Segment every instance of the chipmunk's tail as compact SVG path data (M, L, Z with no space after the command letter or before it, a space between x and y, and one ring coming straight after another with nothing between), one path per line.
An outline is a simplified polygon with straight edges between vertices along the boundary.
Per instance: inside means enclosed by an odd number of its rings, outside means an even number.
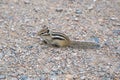
M87 49L95 49L98 48L96 49L100 48L100 44L96 43L97 42L93 42L81 41L72 41L70 47L76 48Z

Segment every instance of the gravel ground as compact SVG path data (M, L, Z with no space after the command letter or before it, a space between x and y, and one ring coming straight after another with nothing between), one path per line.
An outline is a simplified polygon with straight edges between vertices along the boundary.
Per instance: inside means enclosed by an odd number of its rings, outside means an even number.
M120 80L120 0L0 0L0 80ZM52 30L63 32L69 36L71 40L76 40L85 41L90 40L92 35L100 43L101 47L100 49L87 49L63 48L55 48L44 45L40 45L40 41L39 36L36 36L36 33L40 30L42 25L46 25Z

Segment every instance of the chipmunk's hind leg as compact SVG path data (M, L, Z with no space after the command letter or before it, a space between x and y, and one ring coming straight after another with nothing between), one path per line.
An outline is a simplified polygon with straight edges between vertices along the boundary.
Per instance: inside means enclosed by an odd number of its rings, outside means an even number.
M60 46L56 44L52 44L53 47L55 47L59 48Z

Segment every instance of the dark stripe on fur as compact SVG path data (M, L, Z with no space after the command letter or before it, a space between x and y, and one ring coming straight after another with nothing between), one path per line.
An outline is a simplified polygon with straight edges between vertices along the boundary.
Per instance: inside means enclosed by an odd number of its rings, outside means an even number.
M65 40L65 39L58 37L53 37L53 39L64 40Z
M55 36L59 36L65 38L65 36L57 33L56 35L55 33L51 35Z

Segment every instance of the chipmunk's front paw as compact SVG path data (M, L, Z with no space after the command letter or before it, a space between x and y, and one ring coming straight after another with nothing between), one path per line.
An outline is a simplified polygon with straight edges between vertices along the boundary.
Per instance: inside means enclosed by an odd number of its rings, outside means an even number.
M46 45L47 43L47 42L43 40L40 44L41 45Z

